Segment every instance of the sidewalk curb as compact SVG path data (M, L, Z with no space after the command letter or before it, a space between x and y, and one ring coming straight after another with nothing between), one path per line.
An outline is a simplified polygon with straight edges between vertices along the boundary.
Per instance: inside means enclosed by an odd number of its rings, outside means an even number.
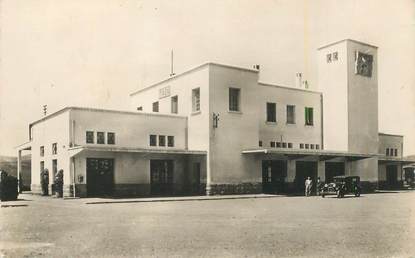
M142 203L163 202L173 202L194 201L203 201L220 200L224 200L245 199L253 199L272 198L281 197L284 195L269 195L265 196L248 196L226 197L221 197L213 198L215 197L199 198L192 198L174 199L176 198L168 199L158 199L136 200L131 200L109 201L100 201L86 202L85 204L89 205L92 204L111 204L116 203L114 204L125 203Z

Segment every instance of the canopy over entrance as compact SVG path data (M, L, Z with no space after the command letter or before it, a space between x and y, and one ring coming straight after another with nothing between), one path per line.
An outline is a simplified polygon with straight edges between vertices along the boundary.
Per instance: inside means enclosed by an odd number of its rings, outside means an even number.
M353 161L358 160L375 157L379 156L375 154L367 154L344 152L340 152L321 150L284 150L276 149L262 148L260 149L251 149L243 150L242 153L247 155L252 154L270 154L280 156L289 160L303 159L305 158L317 161L326 161L338 158L344 158L348 161Z

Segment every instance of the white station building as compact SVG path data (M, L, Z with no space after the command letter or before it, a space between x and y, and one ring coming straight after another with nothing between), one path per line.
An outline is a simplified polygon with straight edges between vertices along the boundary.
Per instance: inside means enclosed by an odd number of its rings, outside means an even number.
M318 49L318 82L321 92L309 91L302 82L300 73L297 75L299 83L296 87L286 87L259 82L259 70L236 67L213 63L206 63L130 94L131 111L122 111L75 107L68 107L29 124L29 142L18 147L19 165L22 151L31 150L31 191L40 194L40 172L47 168L50 174L48 186L53 187L53 175L61 168L64 172L64 196L134 196L202 194L281 193L304 192L304 179L309 176L315 180L330 181L335 175L359 175L365 190L398 187L402 182L402 166L409 161L403 157L403 136L378 133L378 94L377 47L353 40L343 40Z

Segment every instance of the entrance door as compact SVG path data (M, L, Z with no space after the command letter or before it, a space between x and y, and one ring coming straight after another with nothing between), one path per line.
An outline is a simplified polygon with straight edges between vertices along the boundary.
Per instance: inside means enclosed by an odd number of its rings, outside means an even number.
M397 166L395 165L389 165L387 166L386 167L386 187L389 188L393 188L397 186L398 184L397 179L398 173Z
M193 172L191 186L192 184L192 193L199 194L200 192L200 175L201 163L199 162L197 162L193 164Z
M285 185L286 169L287 169L285 161L273 160L262 160L262 177L263 193L280 193L285 191Z
M150 167L151 189L151 195L173 195L173 160L150 160Z
M315 189L317 177L317 162L303 161L297 161L296 164L296 174L295 181L294 179L296 189L294 189L298 192L304 193L305 189L305 181L307 177L311 178L313 182L313 188Z
M114 180L114 159L91 158L87 158L87 190L88 196L100 196L111 195L113 190Z
M345 163L343 162L326 162L325 165L325 182L329 183L332 182L333 182L333 177L338 176L345 175Z

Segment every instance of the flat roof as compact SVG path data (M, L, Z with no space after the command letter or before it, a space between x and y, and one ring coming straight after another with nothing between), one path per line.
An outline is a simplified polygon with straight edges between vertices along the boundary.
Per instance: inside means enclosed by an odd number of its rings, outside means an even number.
M149 113L138 111L137 112L129 111L116 110L106 109L95 108L81 107L69 106L71 107L66 107L61 109L42 118L31 123L30 122L30 127L36 124L49 119L67 111L72 110L90 111L93 112L101 112L114 113L123 114L138 115L151 116L168 117L173 118L186 119L186 117L184 116L175 115L171 114L165 114Z
M182 76L193 72L210 65L220 66L221 67L234 69L251 72L255 73L259 73L259 70L252 69L248 68L246 68L230 65L217 63L211 62L207 62L192 68L183 72L157 82L144 87L144 88L135 91L130 94L130 96L133 96L141 92L149 89L169 81L173 80Z
M349 41L360 44L375 48L379 48L377 46L373 45L363 42L352 39L345 39L341 40L328 44L322 46L316 49L319 50L320 50L324 48L332 46L345 41Z
M205 151L194 150L178 149L169 149L147 148L129 148L125 147L105 146L89 146L81 145L83 146L78 146L69 148L68 151L72 151L76 152L75 155L79 153L84 150L92 151L105 152L114 152L137 153L144 153L165 154L182 154L201 155L205 155L208 153Z
M273 84L261 82L258 82L258 84L262 86L266 86L280 88L290 90L299 91L309 93L317 94L322 95L322 93L317 91L314 91L306 89L297 88L286 86L284 86Z

